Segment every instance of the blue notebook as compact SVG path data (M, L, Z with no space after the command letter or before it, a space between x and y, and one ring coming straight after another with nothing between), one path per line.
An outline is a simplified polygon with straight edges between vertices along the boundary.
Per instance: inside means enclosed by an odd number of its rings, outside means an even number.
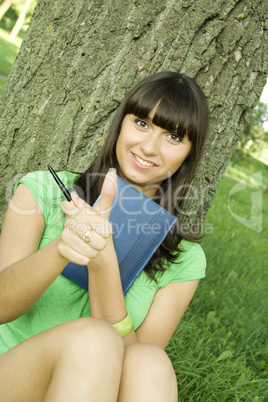
M120 272L123 291L125 295L129 289L151 258L177 220L177 218L146 196L120 178L119 176L117 179L117 189L115 198L113 202L110 217L110 221L113 228L113 237L114 245L117 255ZM84 288L88 290L88 276L87 267L72 263L68 263L61 273Z

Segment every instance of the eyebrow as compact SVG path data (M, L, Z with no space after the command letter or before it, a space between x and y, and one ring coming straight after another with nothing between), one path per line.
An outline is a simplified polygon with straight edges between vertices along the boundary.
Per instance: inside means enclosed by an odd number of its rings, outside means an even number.
M153 119L149 116L148 116L143 119L145 119L153 123ZM185 137L188 138L189 141L188 135L185 133L185 135L181 138L184 139ZM171 133L173 133L173 130L170 130L172 131L168 131ZM174 133L175 134L177 134L175 130ZM138 117L137 115L136 117ZM154 116L153 117L154 119Z
M134 114L134 116L141 119L145 119L151 121L149 122L153 122L153 119L150 117L149 116L145 117L141 117L137 115Z

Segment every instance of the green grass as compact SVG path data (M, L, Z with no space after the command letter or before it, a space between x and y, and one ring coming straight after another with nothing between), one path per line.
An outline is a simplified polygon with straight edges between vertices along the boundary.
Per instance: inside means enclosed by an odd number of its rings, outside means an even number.
M241 224L231 214L230 210L245 219L250 219L252 194L260 189L248 187L232 195L228 202L228 195L237 183L234 179L224 176L205 221L212 233L207 235L202 243L207 259L207 277L201 281L195 296L169 345L168 350L178 377L179 401L220 401L268 401L268 348L267 344L268 326L268 317L267 313L268 297L267 245L268 241L268 195L262 192L263 207L262 212L262 230L258 232ZM256 165L251 167L250 173L254 172Z
M11 42L9 38L8 32L2 29L0 24L0 94L3 88L10 69L15 60L19 50L21 43L21 39L17 38L15 42Z
M9 39L8 33L2 29L0 27L0 75L7 76L9 71L11 67L14 62L20 47L21 41L20 39L16 39L16 41L12 43Z
M245 180L246 182L256 186L261 186L266 191L268 187L268 165L255 158L255 157L245 152L240 155L236 163L234 163L235 155L239 155L237 151L228 165L226 171L226 173L236 178L241 180ZM256 173L259 172L257 176L252 177L252 173Z

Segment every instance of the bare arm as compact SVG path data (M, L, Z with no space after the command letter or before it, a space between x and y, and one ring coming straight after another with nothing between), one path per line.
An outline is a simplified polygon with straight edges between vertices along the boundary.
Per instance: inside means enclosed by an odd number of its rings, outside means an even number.
M5 219L0 239L0 323L11 321L23 314L31 308L60 273L67 262L58 252L58 247L59 239L55 240L41 250L37 251L45 226L44 218L33 196L30 191L24 184L20 184L13 197L9 206Z
M127 316L127 310L121 283L119 268L116 255L113 244L112 238L109 238L106 247L99 255L96 259L92 260L88 265L89 289L89 298L90 302L91 316L98 318L104 319L112 324L122 321ZM137 335L133 329L128 335L123 338L124 344L134 343L139 342Z
M119 267L112 237L111 226L109 222L110 209L116 192L116 175L110 172L106 177L101 192L101 199L94 208L89 206L86 202L72 194L73 205L65 201L61 203L62 210L66 213L67 217L65 225L67 234L65 246L62 247L62 252L68 256L68 249L73 240L70 236L74 233L77 242L79 241L83 246L96 252L86 263L88 270L88 282L90 309L91 317L102 319L111 324L117 323L123 320L127 315L127 311L122 288ZM132 334L128 336L128 343L133 342L138 342L138 338L132 329ZM84 240L85 234L93 228L92 236L87 244ZM125 336L124 341L127 341Z
M179 283L171 283L157 292L149 312L145 320L135 333L133 329L128 335L123 338L125 344L140 342L151 343L159 346L165 348L174 332L184 312L191 300L198 284L198 280ZM109 237L103 250L99 252L97 256L88 262L89 289L89 293L91 316L97 318L105 320L112 324L116 323L124 319L127 313L124 297L122 289L118 264L116 255L113 244L112 237ZM104 184L101 199L102 200L101 209L108 210L113 198ZM80 210L78 214L82 217L85 205L82 200L73 198L74 203ZM96 242L98 237L94 234L91 241ZM76 214L76 218L80 223L80 218ZM71 208L71 206L65 203L66 207ZM68 215L68 209L64 210Z
M170 283L163 288L157 291L147 316L142 324L136 331L132 330L128 335L123 338L125 345L138 342L149 343L157 345L165 349L191 300L196 290L199 280L176 283ZM116 265L116 260L110 251L107 264L102 264L92 267L94 260L92 261L91 270L89 265L89 293L91 312L94 317L104 319L112 324L122 320L126 315L126 308L120 280L116 274L119 270Z
M66 213L67 217L65 225L66 229L66 242L61 249L63 254L68 256L68 250L71 244L74 240L72 236L74 235L79 243L84 247L92 251L92 256L85 264L88 268L88 282L90 309L91 317L102 319L112 324L118 323L126 317L127 313L121 282L120 273L116 253L114 247L112 236L111 226L109 222L110 209L116 192L116 175L113 173L108 173L104 182L101 193L101 199L94 208L89 206L86 202L72 194L73 205L65 201L61 203L62 210ZM93 228L93 234L88 243L84 241L85 234ZM137 343L137 336L135 340Z
M191 281L174 283L170 283L162 289L158 290L156 294L147 316L142 325L138 328L136 332L141 342L150 343L155 344L165 349L182 317L194 294L198 285L199 280L193 280Z
M182 317L194 294L198 285L199 280L186 281L188 282L171 283L157 291L147 316L142 324L136 331L132 330L123 340L125 345L138 342L148 343L157 345L165 349ZM126 315L127 312L121 285L120 279L116 273L119 272L116 259L113 255L111 246L111 251L106 254L107 259L105 265L104 260L97 265L92 266L95 263L93 259L91 265L89 262L89 296L92 316L104 319L112 324L122 320Z

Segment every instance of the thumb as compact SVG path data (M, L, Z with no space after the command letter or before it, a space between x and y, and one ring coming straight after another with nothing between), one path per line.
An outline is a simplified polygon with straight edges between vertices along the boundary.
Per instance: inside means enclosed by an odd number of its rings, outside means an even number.
M117 183L117 179L116 170L112 168L109 171L106 175L102 186L101 192L101 196L99 201L95 207L96 211L98 211L101 215L106 217L108 220L110 215L112 204L116 194Z

